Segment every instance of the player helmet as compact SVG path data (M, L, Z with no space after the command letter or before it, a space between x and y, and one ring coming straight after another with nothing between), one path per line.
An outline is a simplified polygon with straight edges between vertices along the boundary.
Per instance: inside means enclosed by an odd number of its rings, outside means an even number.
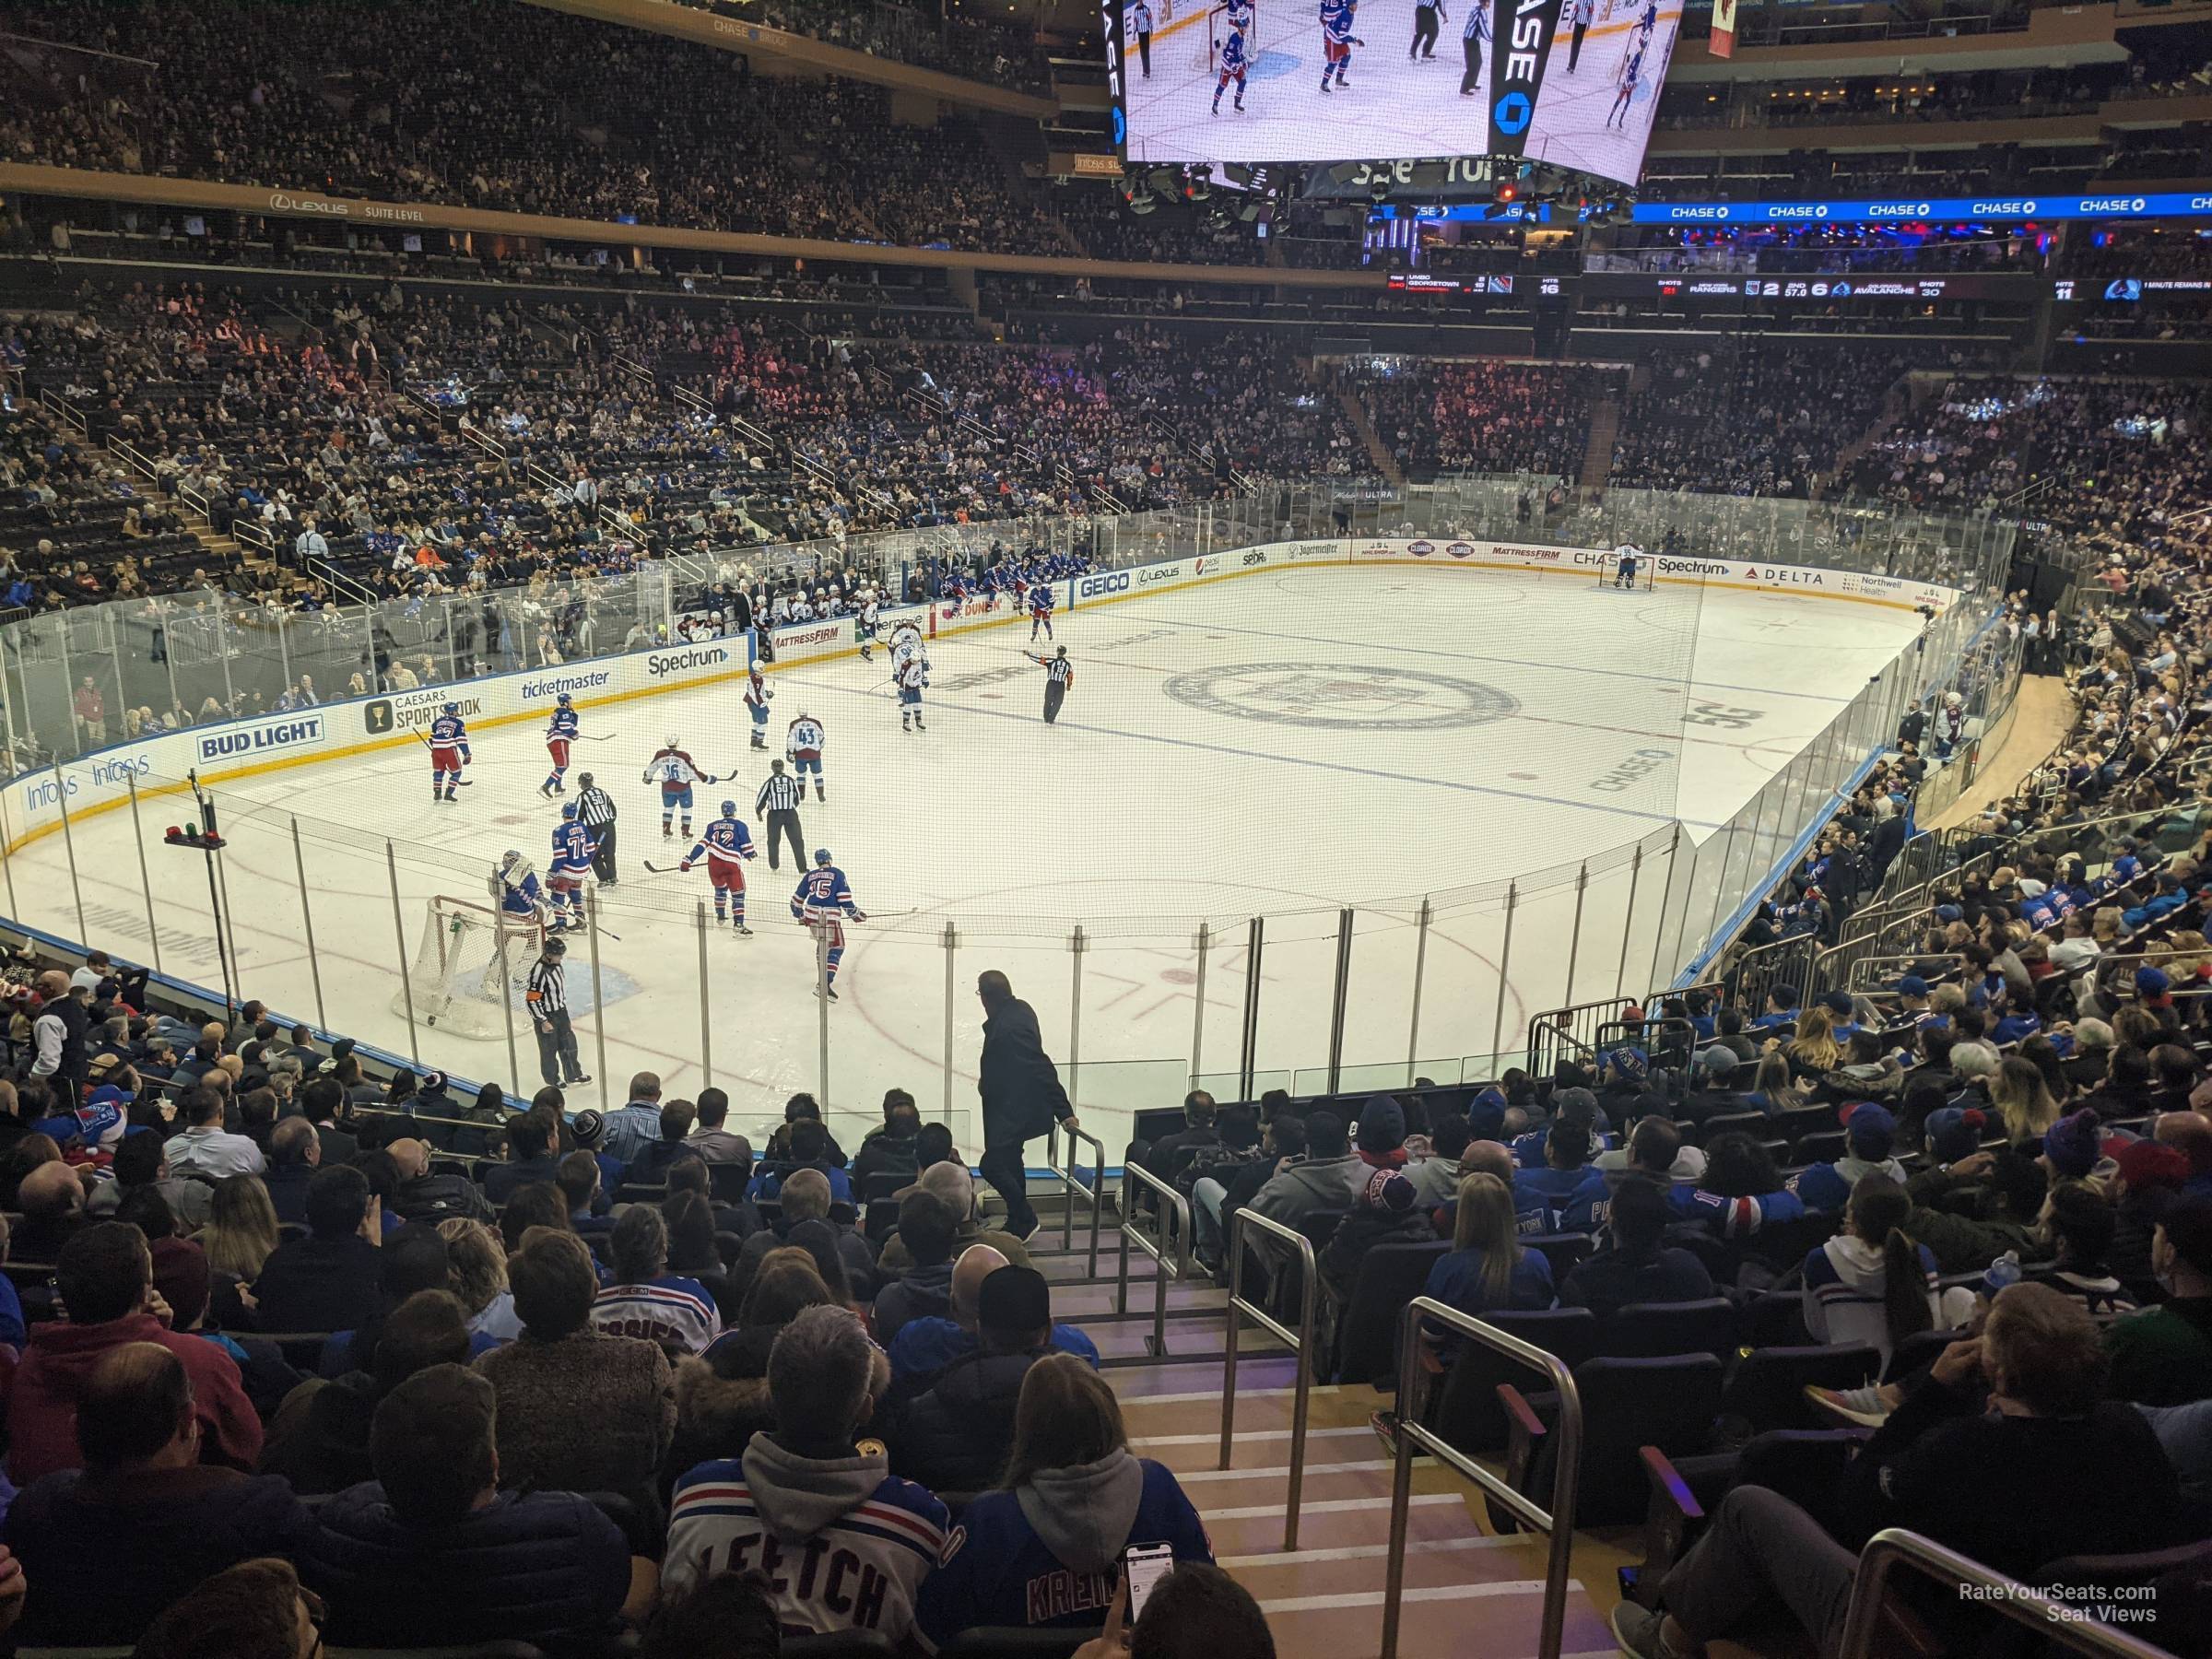
M509 849L502 853L500 860L500 868L507 868L520 861L521 857L519 851L512 849Z
M447 701L441 705L441 713L447 715L457 715L460 711L459 703L453 701Z
M823 848L818 848L814 854L815 864L821 865L827 865L832 863L832 857L830 850Z
M557 695L557 706L565 708L571 706L571 695L564 692Z
M668 735L665 739L665 747L672 749L677 748L679 745L680 739L676 735Z
M562 804L561 816L564 821L576 819L577 812L577 805L573 802L567 802Z
M737 816L737 804L733 800L724 800L721 805L720 809L722 816L725 818L734 818Z

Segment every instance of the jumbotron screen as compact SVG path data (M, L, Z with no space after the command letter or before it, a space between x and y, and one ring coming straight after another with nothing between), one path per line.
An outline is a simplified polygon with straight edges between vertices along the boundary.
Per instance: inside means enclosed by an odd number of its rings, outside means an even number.
M1324 162L1488 155L1545 162L1633 185L1638 177L1681 20L1681 0L1102 0L1118 142L1127 163Z

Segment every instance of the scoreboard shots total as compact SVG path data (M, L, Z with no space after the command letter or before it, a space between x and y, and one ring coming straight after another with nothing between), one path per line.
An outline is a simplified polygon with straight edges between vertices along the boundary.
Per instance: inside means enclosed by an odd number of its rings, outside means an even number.
M1116 132L1126 163L1165 165L1430 159L1486 155L1539 161L1632 185L1637 179L1680 27L1683 0L1103 0Z

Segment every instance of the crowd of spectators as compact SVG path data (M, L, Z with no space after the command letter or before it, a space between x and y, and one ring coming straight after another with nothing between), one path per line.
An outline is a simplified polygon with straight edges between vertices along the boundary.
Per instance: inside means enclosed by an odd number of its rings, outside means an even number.
M1032 29L986 18L971 4L964 12L949 7L936 17L894 0L772 0L763 6L733 10L747 22L766 25L865 53L1020 90L1042 93L1050 87L1050 70ZM716 0L677 0L701 9L720 9Z
M0 154L57 165L197 177L390 200L436 200L490 209L747 232L1050 253L1068 252L1057 228L1009 179L976 125L954 114L924 130L893 123L884 88L853 81L754 76L740 54L502 0L453 8L404 4L381 10L372 46L344 6L160 7L88 5L33 7L15 19L21 33L155 65L144 74L115 58L67 53L52 78L54 102L0 119Z
M657 1077L639 1074L618 1112L572 1111L556 1088L511 1103L495 1085L464 1095L438 1072L370 1082L349 1041L323 1045L253 1003L204 1023L146 1011L146 979L96 954L76 974L46 970L20 987L0 1092L0 1253L18 1265L0 1285L10 1501L0 1533L16 1563L0 1602L34 1643L134 1643L186 1614L171 1606L239 1563L282 1556L322 1606L333 1643L383 1647L499 1639L596 1641L641 1627L651 1654L665 1625L727 1610L732 1573L785 1630L866 1629L937 1644L972 1625L1099 1629L1117 1598L1124 1544L1168 1542L1182 1566L1211 1563L1205 1529L1166 1467L1136 1457L1089 1339L1053 1317L1052 1288L1020 1240L985 1226L966 1160L900 1089L848 1161L809 1096L794 1096L780 1124L736 1127L721 1090L665 1101ZM76 1581L64 1563L81 1547L127 1548L140 1566L125 1594ZM819 1574L777 1573L778 1554L817 1549L832 1564ZM1205 1586L1256 1621L1249 1598L1199 1571L1182 1594ZM1057 1574L1066 1590L1039 1600L1028 1585ZM855 1201L891 1223L861 1230Z
M1665 352L1639 369L1639 382L1623 403L1610 482L1619 486L1687 489L1702 493L1810 497L1818 482L1835 471L1841 450L1866 432L1902 376L1924 360L1896 350L1774 343L1749 336L1688 351Z
M1858 460L1853 480L1862 493L1937 508L1993 508L2010 500L2021 513L2069 533L2112 537L2129 545L2162 545L2174 531L2194 546L2199 535L2187 527L2212 490L2212 447L2207 447L2206 420L2212 406L2199 382L2124 378L2088 380L1959 377Z
M1347 380L1381 441L1409 476L1425 480L1440 472L1520 473L1580 479L1595 404L1618 384L1616 377L1584 366L1500 361L1397 362L1355 372Z

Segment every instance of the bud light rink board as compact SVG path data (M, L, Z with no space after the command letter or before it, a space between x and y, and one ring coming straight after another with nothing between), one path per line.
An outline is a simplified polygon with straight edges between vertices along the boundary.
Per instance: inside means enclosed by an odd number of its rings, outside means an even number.
M1540 161L1631 184L1637 180L1681 22L1681 0L1477 0L1424 6L1412 0L1105 0L1102 8L1117 143L1130 164L1330 161L1482 155Z

